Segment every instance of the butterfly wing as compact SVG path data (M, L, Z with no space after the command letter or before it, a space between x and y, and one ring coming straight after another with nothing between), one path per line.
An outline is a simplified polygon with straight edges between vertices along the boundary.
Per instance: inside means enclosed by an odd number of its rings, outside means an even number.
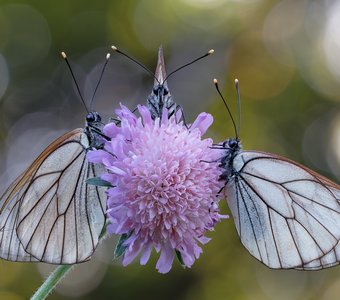
M269 267L287 269L292 268L310 270L325 268L339 264L340 258L340 187L326 178L294 162L273 154L251 151L245 151L237 155L233 161L233 167L236 172L225 188L225 195L234 219L237 231L243 244L252 255Z
M88 260L98 244L99 238L105 224L105 208L106 198L105 191L98 187L86 184L86 178L94 177L101 173L100 167L88 162L86 158L86 153L89 146L89 140L83 129L77 129L62 136L49 146L33 163L27 170L5 193L1 200L1 211L6 213L0 215L0 224L4 222L3 231L3 241L7 241L10 234L15 242L16 249L7 242L0 246L0 252L3 258L18 261L36 260L54 264L73 264Z
M24 181L21 175L7 190L4 194L0 199L1 206L0 219L0 257L7 260L16 261L37 261L33 256L26 252L24 250L17 236L15 228L18 214L18 210L21 196L28 185L28 181Z

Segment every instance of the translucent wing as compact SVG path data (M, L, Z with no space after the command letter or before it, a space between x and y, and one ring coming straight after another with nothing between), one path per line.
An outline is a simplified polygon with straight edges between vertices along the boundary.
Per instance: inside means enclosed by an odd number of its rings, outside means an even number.
M340 186L316 173L294 162L272 154L252 151L245 151L237 155L233 161L233 167L236 172L225 188L225 195L234 219L237 231L243 244L252 255L269 267L287 269L292 268L310 270L325 268L339 264L340 258Z
M20 176L7 190L0 200L1 205L0 222L0 257L5 259L13 261L36 261L36 259L24 250L17 236L15 228L16 228L16 224L20 199L28 185L28 181L24 181L23 176Z
M89 259L97 246L100 236L105 224L105 208L106 196L104 190L95 186L85 184L87 178L97 176L101 171L98 166L94 166L86 160L86 152L89 146L89 140L83 129L76 129L59 138L46 149L27 170L5 193L1 199L0 230L1 234L0 255L3 258L16 261L28 261L35 260L55 264L69 264L78 263Z

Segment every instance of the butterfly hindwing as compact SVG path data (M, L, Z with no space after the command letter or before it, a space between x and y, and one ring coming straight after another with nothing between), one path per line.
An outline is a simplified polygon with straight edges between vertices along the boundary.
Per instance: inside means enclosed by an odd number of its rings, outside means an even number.
M235 220L235 224L243 244L252 255L269 267L274 268L320 269L338 264L340 259L340 189L338 185L310 170L296 163L276 155L253 151L245 151L239 153L233 160L234 175L229 181L225 189L225 193L229 207Z

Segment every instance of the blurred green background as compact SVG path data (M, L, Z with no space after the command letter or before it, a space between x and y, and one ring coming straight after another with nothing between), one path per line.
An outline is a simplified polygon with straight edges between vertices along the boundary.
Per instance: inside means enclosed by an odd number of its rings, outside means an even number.
M211 0L121 1L0 1L0 185L1 191L55 138L71 129L83 126L85 112L76 91L65 62L60 57L60 50L67 53L85 99L90 100L107 52L112 43L139 60L151 69L155 68L158 46L163 44L168 72L213 48L216 54L174 75L168 83L176 102L183 105L188 120L193 121L198 112L205 111L214 114L215 122L208 133L217 142L233 134L232 125L212 83L214 77L219 79L221 88L236 115L236 95L233 83L234 78L239 78L242 101L242 119L241 132L244 148L268 151L283 155L306 165L338 182L340 177L340 1ZM136 263L123 269L118 262L111 263L114 239L107 239L97 250L94 259L75 268L49 299L183 299L187 300L224 299L340 299L340 267L317 272L279 271L269 270L250 256L239 242L232 219L221 222L211 235L212 240L204 249L204 253L191 269L182 270L177 261L169 274L160 276L154 268L157 255L147 266L141 267ZM138 103L144 103L154 80L135 64L118 54L113 53L95 100L95 108L107 120L121 101L132 109ZM27 299L41 283L52 267L42 264L25 264L0 261L0 299ZM228 212L227 206L223 205L223 211Z

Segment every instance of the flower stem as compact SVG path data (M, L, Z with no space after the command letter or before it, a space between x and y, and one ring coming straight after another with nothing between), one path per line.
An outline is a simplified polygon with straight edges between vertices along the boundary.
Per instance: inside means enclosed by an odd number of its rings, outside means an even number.
M31 298L31 300L39 300L46 299L46 298L53 290L56 286L71 269L72 269L73 265L60 265L54 270L40 287Z

